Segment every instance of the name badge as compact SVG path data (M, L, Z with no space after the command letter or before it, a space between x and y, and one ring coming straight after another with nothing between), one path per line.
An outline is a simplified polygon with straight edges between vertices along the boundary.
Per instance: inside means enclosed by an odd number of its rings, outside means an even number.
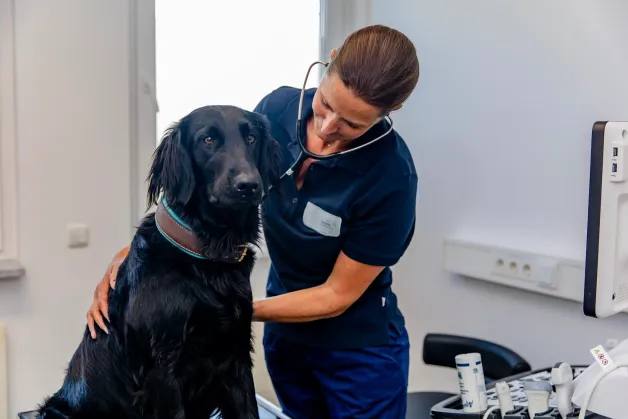
M341 218L324 210L311 202L308 202L305 207L302 220L303 220L304 225L308 227L322 235L330 237L339 237L342 222Z

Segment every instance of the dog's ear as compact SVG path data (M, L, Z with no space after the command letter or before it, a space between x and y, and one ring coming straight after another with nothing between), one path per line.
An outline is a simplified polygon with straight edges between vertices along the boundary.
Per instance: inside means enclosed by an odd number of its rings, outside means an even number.
M270 186L276 184L279 180L281 172L282 155L280 145L272 136L269 121L263 116L259 116L262 121L263 133L263 138L262 149L260 153L260 159L258 163L258 168L260 172L264 186L264 191L267 193Z
M154 153L151 167L148 178L148 197L147 202L149 207L156 204L159 197L160 192L163 192L171 203L178 202L184 205L190 200L195 187L195 181L193 173L192 161L182 142L181 123L176 123L165 131L160 143Z

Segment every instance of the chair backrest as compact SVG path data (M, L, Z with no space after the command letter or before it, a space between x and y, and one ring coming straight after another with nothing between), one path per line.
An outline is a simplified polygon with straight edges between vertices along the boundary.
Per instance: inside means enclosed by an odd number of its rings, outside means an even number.
M516 374L531 371L529 363L518 354L511 350L495 343L479 339L461 336L445 334L427 334L424 339L423 350L423 360L426 364L431 365L455 368L455 356L459 354L476 352L481 354L485 378L489 381L499 380Z

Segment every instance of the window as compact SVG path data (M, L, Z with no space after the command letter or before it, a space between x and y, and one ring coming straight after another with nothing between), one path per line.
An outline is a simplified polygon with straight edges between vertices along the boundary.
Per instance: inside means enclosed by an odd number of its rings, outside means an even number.
M275 0L262 2L253 0L211 1L203 0L176 2L165 0L156 0L157 97L159 102L158 135L162 133L168 125L196 107L211 104L229 104L252 110L265 95L281 85L301 86L309 65L319 58L320 16L319 0ZM318 72L312 70L308 86L316 85Z
M0 0L0 279L19 276L23 275L23 270L18 261L17 231L16 156L15 106L14 53L13 0Z
M320 0L275 0L262 2L253 0L210 1L204 0L188 1L156 0L156 50L157 96L159 107L157 122L158 139L169 125L197 107L214 104L235 105L251 111L263 97L283 84L301 88L309 65L320 58ZM306 87L317 86L319 69L313 68Z
M250 0L214 1L201 0L180 2L156 0L157 96L160 108L158 119L158 134L162 133L169 124L197 107L209 104L230 104L252 110L262 97L281 85L301 86L309 64L319 58L319 0L276 0L263 2ZM315 86L317 73L312 71L308 86Z

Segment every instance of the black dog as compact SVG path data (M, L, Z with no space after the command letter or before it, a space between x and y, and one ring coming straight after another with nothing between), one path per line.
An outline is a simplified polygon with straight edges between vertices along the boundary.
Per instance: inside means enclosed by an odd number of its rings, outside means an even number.
M70 362L63 386L38 409L40 418L99 419L207 419L218 409L224 418L258 418L258 413L252 374L252 298L250 274L254 264L254 255L248 248L259 239L260 224L258 207L264 194L279 175L280 154L278 145L271 137L267 120L261 115L232 107L203 107L190 113L167 132L155 153L149 178L149 204L158 204L156 213L145 216L132 242L128 256L120 268L115 289L109 293L109 334L100 331L95 341L86 329L81 343Z

